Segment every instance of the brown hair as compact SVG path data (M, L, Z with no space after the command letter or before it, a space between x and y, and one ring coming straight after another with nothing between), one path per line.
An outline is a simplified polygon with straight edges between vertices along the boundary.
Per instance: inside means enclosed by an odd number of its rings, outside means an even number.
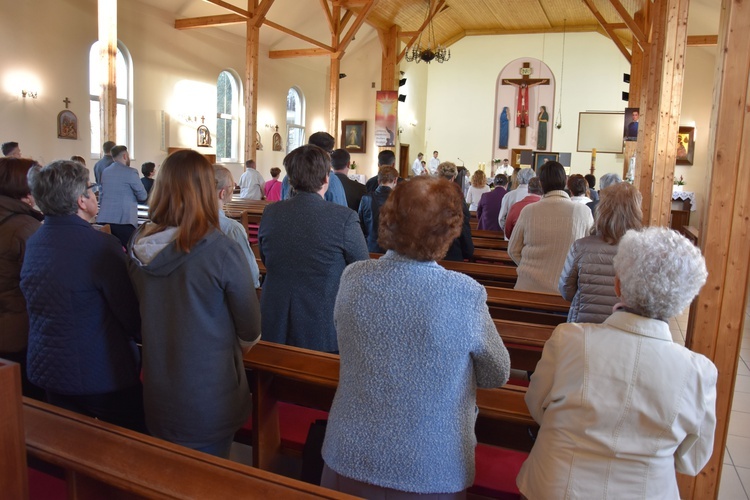
M19 200L29 195L30 191L27 179L28 172L32 166L36 164L35 160L23 158L4 157L0 159L0 195Z
M642 226L642 212L641 208L642 194L633 186L625 182L612 185L600 191L600 200L596 208L596 219L595 224L596 232L610 245L618 244L620 239L629 229L640 230Z
M330 157L326 151L315 145L307 145L296 148L283 159L283 164L286 169L290 184L296 191L305 192L317 193L325 183L330 171Z
M277 167L273 167L270 169L270 173L272 177L272 178L276 178L281 173L281 169Z
M398 177L398 171L392 166L387 165L380 168L378 174L378 184L389 184L394 182Z
M213 167L203 155L191 150L179 150L168 156L162 165L160 174L156 180L151 194L149 215L153 224L145 231L144 235L157 233L171 227L177 227L176 248L180 251L187 252L213 228L219 228L217 191Z
M588 183L585 179L583 175L579 174L574 174L569 177L567 184L568 189L570 190L573 196L578 196L585 195L588 187Z
M457 168L455 164L451 162L443 162L438 165L437 170L437 176L445 178L451 180L456 177L458 172Z
M419 261L439 260L445 256L452 241L460 235L463 222L463 200L460 192L454 184L445 179L419 176L397 186L381 209L378 234L378 243L382 248L394 250L400 254ZM414 213L419 213L420 217L415 217Z
M471 176L471 186L479 188L486 186L486 174L482 170L478 170Z

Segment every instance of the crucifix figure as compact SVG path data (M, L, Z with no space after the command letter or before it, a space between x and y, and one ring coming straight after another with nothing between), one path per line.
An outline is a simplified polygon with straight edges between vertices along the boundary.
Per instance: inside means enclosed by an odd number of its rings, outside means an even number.
M529 88L539 85L549 85L550 79L534 79L530 78L532 71L529 63L525 61L519 71L523 78L513 79L502 79L502 85L510 85L518 87L516 115L516 127L520 129L519 145L526 145L526 129L529 125Z
M66 109L68 109L68 105L73 101L71 101L66 97L63 101L65 105Z

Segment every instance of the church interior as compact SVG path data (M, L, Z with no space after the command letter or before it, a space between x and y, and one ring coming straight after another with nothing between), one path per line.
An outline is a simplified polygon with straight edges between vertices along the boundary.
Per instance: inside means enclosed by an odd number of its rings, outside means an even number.
M710 279L690 310L669 321L674 340L708 356L719 367L718 423L713 457L698 477L679 477L681 498L750 498L750 311L747 307L750 233L748 223L750 176L746 167L750 141L750 107L747 90L750 61L749 11L742 1L713 0L304 0L0 0L0 45L4 48L0 73L0 142L17 141L25 155L43 164L74 155L83 156L90 168L101 157L102 133L114 131L117 143L127 145L135 168L150 160L159 166L173 149L195 149L227 167L238 180L250 158L266 180L290 150L315 132L326 131L344 145L342 121L365 122L362 152L351 153L359 174L369 178L378 173L378 154L384 147L375 118L379 91L392 91L401 97L394 104L396 166L408 169L418 154L439 151L440 158L490 175L495 160L521 161L521 150L554 155L573 174L629 176L644 198L644 225L669 226L677 210L706 258ZM615 116L614 148L582 145L584 115ZM521 85L522 77L538 81L527 92L530 123L520 128L515 117L521 103ZM638 141L622 141L629 117L625 108L641 108ZM115 82L102 65L101 45L117 48ZM677 130L691 135L689 161L677 160ZM270 475L254 477L267 494L283 494ZM431 42L439 57L427 63L412 51ZM216 477L255 488L227 465ZM510 133L503 144L502 109L510 109ZM100 109L104 101L117 113L107 118ZM61 125L72 113L76 130ZM549 117L540 131L541 105ZM188 476L192 463L176 462ZM117 443L118 436L100 436L105 442ZM84 489L88 479L80 473L78 480ZM64 429L79 433L69 421ZM676 178L685 182L675 193Z

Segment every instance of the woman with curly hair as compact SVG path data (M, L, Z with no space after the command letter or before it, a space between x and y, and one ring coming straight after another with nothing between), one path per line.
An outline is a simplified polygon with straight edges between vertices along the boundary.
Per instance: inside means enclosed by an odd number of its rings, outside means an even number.
M705 465L713 452L717 369L707 358L673 342L667 321L686 308L706 281L707 271L700 250L679 234L666 228L652 227L641 231L630 230L622 237L614 260L615 278L614 288L621 301L616 310L603 324L564 323L558 326L546 344L525 398L530 413L541 427L534 446L517 479L520 492L530 500L553 498L642 498L679 499L675 472L696 475Z
M478 170L471 176L471 185L468 189L466 197L466 202L469 206L469 211L477 211L477 206L483 194L491 191L486 182L486 175L482 170Z
M484 288L469 276L446 270L437 264L462 229L464 203L457 187L446 179L418 177L396 187L380 212L379 243L388 251L383 257L351 264L342 275L334 312L341 359L340 381L329 418L323 452L325 464L322 486L367 498L385 498L384 494L402 498L461 498L465 489L474 482L476 387L497 387L508 381L509 357L489 314Z

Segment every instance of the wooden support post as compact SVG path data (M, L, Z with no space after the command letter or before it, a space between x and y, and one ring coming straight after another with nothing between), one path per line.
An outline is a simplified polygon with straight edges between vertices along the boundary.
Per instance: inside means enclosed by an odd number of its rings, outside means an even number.
M20 365L0 360L0 411L0 442L3 448L0 458L0 482L4 498L28 499L28 486L26 456L26 449L24 439L24 429L22 415L21 384Z
M380 90L398 90L398 55L397 51L399 44L399 35L398 37L399 27L393 24L388 31L379 31L382 49L381 78Z
M687 32L688 0L666 0L655 5L652 37L647 56L643 62L641 80L642 89L640 123L637 150L637 161L636 184L643 196L643 209L644 221L649 224L667 226L669 221L673 177L676 152L676 139L679 126Z
M98 76L100 92L100 137L102 143L109 140L116 141L116 123L117 101L116 75L117 37L117 0L98 0L98 30L99 52L99 65L100 71Z
M634 43L632 47L632 54L630 74L629 96L628 107L640 108L641 102L641 89L643 78L644 64L647 63L648 43L644 43L647 52L639 45ZM625 179L629 169L629 163L631 158L636 152L637 143L633 141L627 141L625 145L623 153L624 154L623 173L622 178ZM635 13L634 20L644 33L646 32L645 19L645 14L643 10L640 10Z
M716 408L717 428L713 454L707 466L695 477L679 476L681 499L701 499L717 497L742 338L750 268L750 225L750 170L747 165L750 154L750 98L747 91L750 72L750 32L746 29L750 21L750 3L723 0L718 40L717 62L709 142L710 188L700 236L701 248L707 262L708 280L698 297L689 321L690 348L709 357L716 365L719 373Z
M331 24L330 24L332 35L331 45L333 49L330 59L329 74L329 132L334 138L334 145L338 144L338 115L340 84L340 65L343 54L339 51L341 32L341 7L334 2L331 13Z
M259 48L259 36L260 28L256 27L253 15L255 7L255 0L248 0L248 10L251 14L247 21L245 83L245 116L246 120L245 133L245 161L256 158L257 107L257 103Z

